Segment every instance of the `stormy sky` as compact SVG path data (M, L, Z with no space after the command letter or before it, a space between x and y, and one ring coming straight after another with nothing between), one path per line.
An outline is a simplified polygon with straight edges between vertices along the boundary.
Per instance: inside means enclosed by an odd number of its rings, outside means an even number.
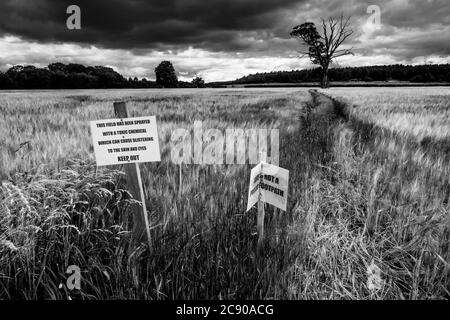
M43 67L53 62L76 63L111 66L125 76L154 79L154 69L161 60L172 60L180 79L188 80L198 74L208 81L231 80L250 73L307 68L312 66L307 58L298 58L299 42L288 35L294 26L307 21L319 23L321 18L336 17L342 13L350 17L354 34L345 46L354 48L355 55L338 58L335 65L350 66L402 63L407 64L450 63L450 0L397 0L367 1L345 0L322 1L302 0L59 0L0 0L0 70L4 71L15 64L31 64ZM68 30L66 26L67 15L66 10L69 5L78 5L81 9L81 30ZM377 5L380 10L380 23L378 28L372 11L368 12L369 5Z

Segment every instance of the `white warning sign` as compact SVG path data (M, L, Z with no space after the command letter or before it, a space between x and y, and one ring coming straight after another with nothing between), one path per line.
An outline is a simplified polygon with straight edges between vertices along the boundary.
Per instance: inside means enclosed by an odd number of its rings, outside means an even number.
M258 202L260 193L259 190L259 184L260 182L259 175L261 171L261 163L260 163L251 170L250 179L248 198L247 207L247 211L248 211Z
M262 162L256 166L251 170L247 210L248 212L255 204L259 199L264 202L272 205L286 212L287 204L289 171L274 165Z
M91 121L90 123L94 149L97 165L98 166L114 165L128 163L137 163L161 161L158 136L157 131L156 116L149 116L147 117L142 117Z

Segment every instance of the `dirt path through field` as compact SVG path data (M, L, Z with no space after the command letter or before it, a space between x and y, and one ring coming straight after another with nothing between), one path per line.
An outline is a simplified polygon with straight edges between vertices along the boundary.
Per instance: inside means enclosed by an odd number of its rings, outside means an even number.
M310 95L311 93L313 106L312 113L318 116L325 117L331 120L337 120L341 115L340 111L338 110L336 105L333 99L322 93L314 89L309 91Z

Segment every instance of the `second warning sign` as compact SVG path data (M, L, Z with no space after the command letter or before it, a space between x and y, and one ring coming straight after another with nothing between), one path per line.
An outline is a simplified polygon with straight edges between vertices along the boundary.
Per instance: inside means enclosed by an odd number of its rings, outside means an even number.
M251 209L260 199L263 202L268 203L286 212L287 204L289 171L274 165L261 162L251 170L249 190L248 196L247 211Z
M160 152L157 131L156 116L145 117L91 121L90 123L97 166L113 165L117 164L149 162L160 161Z

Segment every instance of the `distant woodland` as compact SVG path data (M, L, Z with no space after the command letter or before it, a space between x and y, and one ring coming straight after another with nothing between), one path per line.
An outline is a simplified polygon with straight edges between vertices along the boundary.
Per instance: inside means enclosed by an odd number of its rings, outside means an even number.
M38 68L34 66L15 66L4 72L0 72L0 89L79 89L90 88L94 89L101 88L156 88L163 87L158 82L145 79L126 78L111 68L100 66L84 66L80 64L70 64L54 63L45 68ZM450 82L450 64L443 64L439 65L421 65L417 66L405 65L394 65L359 67L333 68L329 70L329 77L331 81L347 82L396 81L403 81L415 83ZM205 86L211 86L231 84L295 83L312 82L318 82L321 78L321 68L313 68L300 70L260 73L249 75L233 81L209 83ZM189 88L194 87L199 87L198 82L201 78L196 78L192 82L176 81L173 87Z
M439 65L420 65L416 66L408 65L391 65L379 66L353 67L335 68L329 69L329 76L331 81L347 82L358 81L370 82L373 81L404 81L425 83L430 82L450 82L450 64L443 64ZM288 83L319 82L322 77L320 68L299 70L271 72L252 74L230 82L223 82L220 84L251 84L274 83Z
M23 66L19 65L11 68L4 73L0 71L0 89L90 89L113 88L153 88L164 87L155 81L151 81L144 78L140 79L136 78L126 78L111 68L100 66L84 66L80 64L70 64L54 63L45 68L38 68L34 66ZM192 83L176 80L175 87L196 87Z

